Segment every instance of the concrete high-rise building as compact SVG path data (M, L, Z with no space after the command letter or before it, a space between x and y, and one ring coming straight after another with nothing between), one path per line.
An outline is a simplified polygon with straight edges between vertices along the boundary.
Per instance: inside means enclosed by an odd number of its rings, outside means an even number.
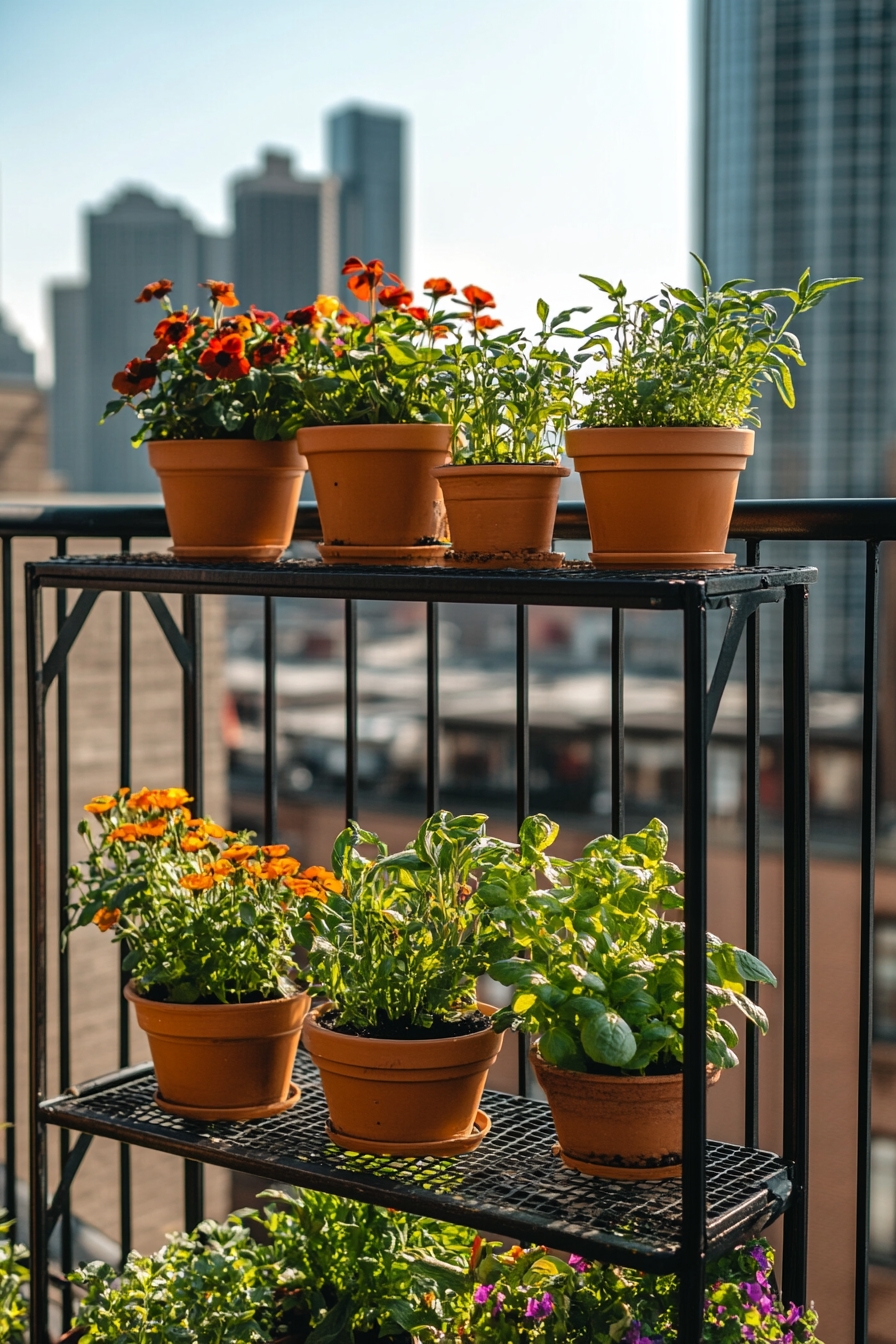
M793 285L808 264L814 275L859 275L864 282L833 293L797 327L808 368L795 370L796 410L786 410L770 387L759 405L763 426L739 493L745 496L859 496L892 493L890 458L896 439L896 330L892 321L896 291L896 3L889 0L700 0L695 6L695 72L698 107L695 142L695 247L705 258L716 281L749 276L761 287ZM861 684L863 549L858 546L824 556L813 600L813 666L821 682L835 689Z
M335 293L338 273L338 182L333 178L301 177L294 173L290 154L266 149L260 173L236 178L233 189L235 226L233 242L236 292L243 306L253 305L280 313L312 303L320 292Z
M68 488L75 491L90 491L93 487L91 449L99 415L90 404L90 366L88 354L87 284L74 282L61 282L50 286L50 303L55 369L50 404L50 465L58 472Z
M328 116L328 148L330 169L340 180L339 213L339 262L354 254L365 260L380 258L387 270L402 275L405 262L405 184L406 120L401 114L375 111L359 106L349 106ZM342 296L348 300L349 294L343 283Z

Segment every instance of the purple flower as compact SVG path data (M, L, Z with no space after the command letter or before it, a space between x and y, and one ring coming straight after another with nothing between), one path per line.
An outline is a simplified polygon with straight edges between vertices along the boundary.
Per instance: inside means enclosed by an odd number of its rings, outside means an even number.
M655 1341L649 1336L642 1332L641 1322L634 1320L622 1338L621 1344L662 1344L660 1340Z
M525 1313L526 1318L535 1320L545 1318L553 1312L554 1304L550 1292L545 1292L540 1298L532 1297L528 1298Z
M486 1303L494 1288L493 1284L480 1284L474 1289L473 1298L474 1302L478 1305L482 1305Z
M491 1314L493 1318L498 1316L501 1313L505 1299L505 1294L500 1291L496 1293L494 1303Z
M803 1314L803 1308L792 1303L786 1315L779 1315L778 1318L779 1323L786 1326L790 1326L798 1323Z
M587 1271L588 1267L588 1263L581 1257L575 1254L570 1254L568 1260L569 1266L577 1273L583 1273Z
M757 1308L762 1316L766 1316L772 1312L773 1304L772 1298L765 1292L763 1284L743 1282L739 1285L742 1292Z
M762 1247L755 1246L751 1249L750 1254L762 1272L767 1273L771 1267L770 1263L766 1254Z
M754 1330L749 1326L743 1325L741 1332L743 1337L749 1341L756 1341L756 1336Z

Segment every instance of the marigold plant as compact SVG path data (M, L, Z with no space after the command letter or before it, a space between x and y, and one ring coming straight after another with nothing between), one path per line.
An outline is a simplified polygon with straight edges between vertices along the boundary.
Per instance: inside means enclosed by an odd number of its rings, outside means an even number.
M70 869L71 915L65 934L92 923L128 948L123 964L139 992L157 999L183 1003L256 1001L288 996L296 992L293 948L303 937L309 910L341 893L341 884L329 870L318 867L303 868L285 845L258 846L249 831L232 832L208 818L193 818L189 808L190 796L181 788L129 790L123 787L114 795L97 795L84 808L96 821L83 820L78 827L88 846L88 859Z

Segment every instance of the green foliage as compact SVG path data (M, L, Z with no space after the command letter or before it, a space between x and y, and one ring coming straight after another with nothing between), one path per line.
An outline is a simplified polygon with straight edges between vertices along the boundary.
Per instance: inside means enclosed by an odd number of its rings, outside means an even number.
M353 824L336 839L332 863L344 893L313 907L305 942L316 984L339 1008L339 1023L365 1027L398 1020L425 1028L438 1018L456 1018L476 1008L476 978L509 947L508 921L514 913L506 903L496 908L489 898L488 873L498 864L503 872L519 874L540 861L538 852L520 856L512 845L485 835L485 815L457 816L442 810L426 821L413 842L403 851L391 855L376 835ZM364 858L357 845L374 846L376 858ZM483 870L479 885L469 881L473 869Z
M548 1063L575 1071L587 1071L590 1061L629 1073L641 1073L653 1064L675 1064L683 1059L684 996L684 924L661 917L657 909L682 908L685 899L675 890L684 873L665 858L669 834L661 821L653 820L643 831L620 838L605 835L588 843L580 860L555 863L564 883L547 890L516 891L507 915L514 941L514 956L493 962L489 974L514 990L512 1003L495 1016L495 1029L509 1027L539 1036L539 1052ZM759 960L708 934L706 1061L723 1069L736 1066L737 1031L719 1013L734 1006L766 1032L767 1016L745 995L746 981L776 982L770 971ZM504 878L497 872L489 881L497 901Z
M710 273L700 258L695 256L703 278L700 293L663 284L658 299L628 301L626 287L594 276L583 276L610 297L613 310L587 327L581 353L592 352L599 367L582 384L586 400L581 419L585 426L760 426L752 404L767 383L773 385L789 408L796 403L790 365L804 365L797 336L789 329L794 318L816 307L831 289L858 281L858 277L822 279L812 283L807 268L795 289L746 290L747 281L734 279L713 290ZM770 300L782 298L790 302L792 311L781 320Z
M261 847L251 844L252 832L228 832L211 821L191 818L185 790L143 790L129 798L127 789L95 799L86 807L96 818L98 831L85 819L79 826L89 851L86 861L70 869L70 920L64 936L92 922L128 947L123 969L131 974L139 991L177 1002L238 1002L249 996L259 999L279 998L295 993L293 949L307 904L324 898L333 876L320 868L302 873L298 861L286 856L287 846Z
M0 1208L0 1343L17 1344L24 1340L28 1316L28 1305L23 1292L23 1286L29 1281L29 1272L21 1262L27 1255L26 1248L9 1240L9 1234L13 1226L12 1221L4 1221L7 1210Z

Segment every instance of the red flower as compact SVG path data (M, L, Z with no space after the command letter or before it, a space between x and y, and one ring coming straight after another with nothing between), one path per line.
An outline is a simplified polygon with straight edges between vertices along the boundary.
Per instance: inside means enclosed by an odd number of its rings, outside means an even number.
M384 269L382 261L374 259L365 263L358 258L353 256L347 259L342 268L342 274L350 277L347 282L348 288L362 301L368 301L380 287Z
M428 313L426 309L421 307L412 306L407 308L405 311L417 320L422 322L426 322L428 317Z
M444 297L453 295L457 292L455 288L448 279L444 277L432 278L425 281L423 286L424 292L433 297Z
M485 331L494 329L503 325L502 321L487 315L474 316L470 315L470 320L472 320L477 331Z
M254 322L266 326L271 326L279 321L276 313L259 309L254 304L250 304L249 309L249 314Z
M251 356L252 364L256 367L260 367L273 364L285 358L291 348L295 343L295 337L288 333L283 335L275 335L271 340L265 341L254 349Z
M238 300L234 292L234 287L232 283L209 280L201 283L200 287L208 288L213 302L226 307L233 307L238 306Z
M158 368L155 362L149 359L142 360L135 358L128 362L124 370L117 373L112 380L112 388L123 396L127 397L148 391L153 385L157 378Z
M336 323L341 326L355 327L368 324L368 320L363 314L352 313L341 305L335 316Z
M311 304L303 308L289 311L285 315L286 320L297 326L311 326L316 322L318 315L315 305Z
M403 309L413 301L413 293L405 288L401 283L383 287L378 295L380 304L384 307L394 309Z
M476 312L484 308L494 308L496 304L493 295L489 292L475 285L467 285L462 292L470 307Z
M431 329L431 337L436 340L445 338L449 333L449 328L442 324L436 324Z
M221 337L213 336L198 361L200 368L211 378L239 379L249 372L250 365L244 354L244 341L239 335L234 334Z
M166 279L161 279L144 286L134 303L147 303L156 298L160 300L174 289L172 282Z
M190 323L188 311L184 309L162 319L154 329L154 335L160 343L163 349L174 346L180 349L194 333L195 327Z

